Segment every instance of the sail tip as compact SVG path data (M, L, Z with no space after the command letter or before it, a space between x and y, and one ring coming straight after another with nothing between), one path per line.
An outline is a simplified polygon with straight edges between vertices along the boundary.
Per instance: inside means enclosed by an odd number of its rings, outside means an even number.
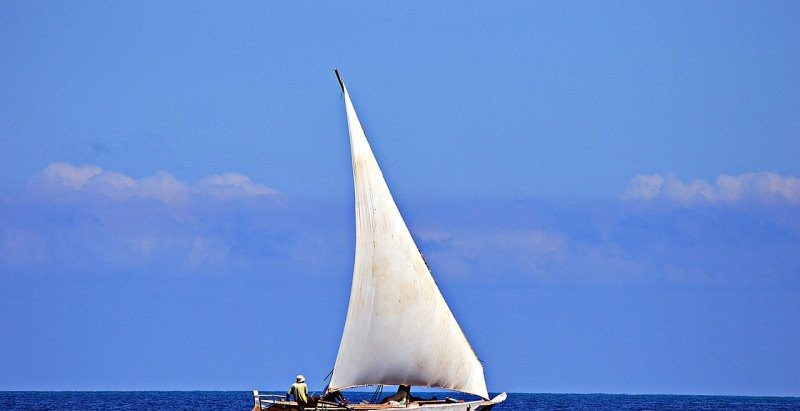
M344 90L344 84L340 74L338 70L338 68L334 68L334 71L337 77L337 79L342 89L343 92Z

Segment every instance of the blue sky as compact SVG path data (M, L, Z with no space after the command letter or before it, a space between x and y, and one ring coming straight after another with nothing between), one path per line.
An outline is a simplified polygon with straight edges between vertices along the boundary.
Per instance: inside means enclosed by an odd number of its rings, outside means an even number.
M102 2L0 3L0 308L0 389L68 390L165 389L281 389L302 372L316 389L333 365L346 309L354 246L351 173L343 104L332 68L341 69L387 181L444 294L484 364L490 391L800 395L800 178L800 26L800 8L795 2L708 2L609 3L552 2L209 3Z

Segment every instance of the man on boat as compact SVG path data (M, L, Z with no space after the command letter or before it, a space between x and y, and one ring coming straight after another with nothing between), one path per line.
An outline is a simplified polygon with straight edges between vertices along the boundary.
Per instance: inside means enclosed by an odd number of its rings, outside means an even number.
M303 411L305 407L308 403L308 389L305 383L305 379L303 375L297 375L295 384L293 383L287 393L286 398L288 402L290 396L293 396L295 401L298 405L298 410Z
M406 405L410 402L417 399L411 396L410 389L410 385L399 385L397 392L393 395L385 398L379 403L384 404L393 402L395 403L399 403L399 405Z
M341 391L329 391L329 385L325 387L325 388L320 396L312 397L312 401L313 400L328 402L334 402L340 404L349 404L348 400L344 397Z

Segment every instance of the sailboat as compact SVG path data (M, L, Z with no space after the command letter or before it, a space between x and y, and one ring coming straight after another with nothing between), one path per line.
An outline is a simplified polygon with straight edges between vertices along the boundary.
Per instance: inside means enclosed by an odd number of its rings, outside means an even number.
M395 203L372 151L339 70L334 70L342 90L349 132L355 193L356 229L355 259L351 292L344 329L330 381L322 397L353 387L397 385L402 387L417 386L450 390L474 395L481 399L471 401L457 400L451 398L423 400L408 395L405 401L380 404L348 404L341 402L320 400L312 404L317 409L340 410L369 410L399 408L413 408L458 411L487 410L507 399L504 392L490 399L481 363L460 327L437 286L425 260L415 243ZM290 410L298 409L297 404L280 396L261 395L254 390L255 409Z

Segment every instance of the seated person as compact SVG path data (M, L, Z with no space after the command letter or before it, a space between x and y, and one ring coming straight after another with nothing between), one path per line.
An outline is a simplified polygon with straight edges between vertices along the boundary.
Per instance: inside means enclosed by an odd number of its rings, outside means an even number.
M321 396L320 400L330 402L335 402L339 404L350 404L340 391L331 391Z
M396 393L383 399L380 403L383 404L394 402L398 403L401 405L405 405L413 401L419 400L419 398L412 397L410 390L410 385L399 385Z
M321 395L312 397L316 405L318 401L333 402L340 404L350 404L340 391L328 391L329 386L326 386Z

